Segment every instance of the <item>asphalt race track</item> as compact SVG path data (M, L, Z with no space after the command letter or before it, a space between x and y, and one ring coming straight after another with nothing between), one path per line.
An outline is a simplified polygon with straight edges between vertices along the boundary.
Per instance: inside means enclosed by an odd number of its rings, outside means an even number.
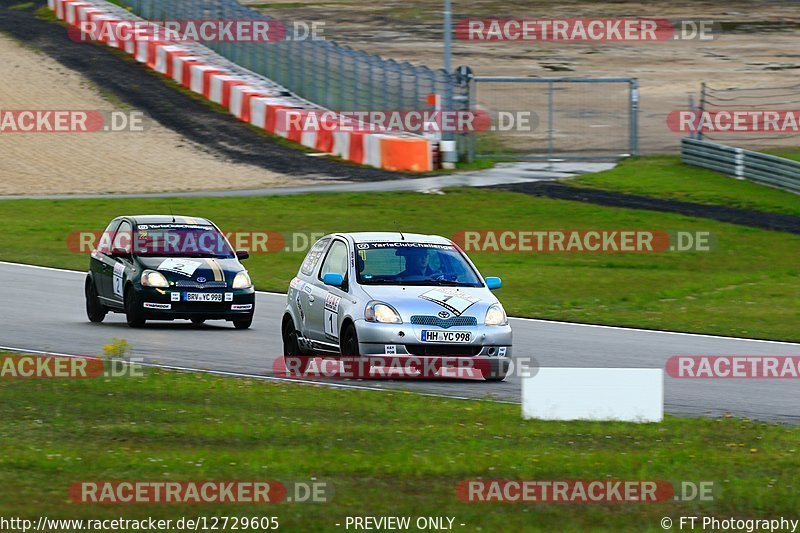
M83 290L84 273L18 265L0 262L0 285L3 289L0 311L0 343L1 347L81 355L96 355L114 338L124 338L132 345L134 354L147 362L189 368L270 376L274 360L282 354L279 321L286 302L284 294L258 293L256 318L250 331L238 331L226 322L211 322L199 329L184 321L152 323L139 330L127 328L122 315L110 313L103 324L90 324L85 316ZM628 329L513 318L515 356L533 356L541 366L663 368L666 359L673 355L800 355L800 344ZM727 413L749 418L800 423L800 381L792 379L683 380L665 377L665 401L667 413L695 416L717 416ZM352 380L343 383L374 388L399 388L445 396L520 401L520 378L510 376L505 382L495 383L473 380L436 380L416 381Z

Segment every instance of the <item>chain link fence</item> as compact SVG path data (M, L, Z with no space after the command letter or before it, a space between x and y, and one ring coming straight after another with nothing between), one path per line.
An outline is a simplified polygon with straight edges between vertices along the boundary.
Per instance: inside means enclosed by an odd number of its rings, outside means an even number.
M229 60L270 79L303 98L331 110L409 110L421 111L434 109L426 103L429 94L440 94L443 109L466 109L468 87L456 85L454 77L443 70L433 70L427 67L398 62L349 48L331 41L311 38L292 40L293 22L280 21L239 4L234 0L123 0L137 15L150 20L260 20L282 23L286 29L287 39L274 42L208 42L204 44Z
M699 98L699 109L696 107L694 97L690 95L689 106L690 110L699 110L700 114L719 112L723 110L734 111L761 111L794 110L800 108L800 84L781 86L729 87L721 88L702 83ZM796 147L800 138L800 133L792 131L782 132L729 132L721 133L700 131L690 135L694 138L756 149L766 147Z
M614 158L638 154L638 84L636 78L534 78L512 77L475 77L473 81L472 108L488 113L491 117L492 129L475 133L470 140L469 152L472 157L506 159L538 159L549 158L572 159ZM524 117L531 117L523 123Z

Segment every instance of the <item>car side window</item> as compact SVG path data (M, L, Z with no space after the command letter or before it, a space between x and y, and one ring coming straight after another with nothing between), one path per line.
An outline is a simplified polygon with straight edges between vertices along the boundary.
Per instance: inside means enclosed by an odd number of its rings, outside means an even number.
M127 221L123 221L120 226L115 235L114 240L112 245L112 249L121 249L131 254L132 246L132 225Z
M120 220L113 220L107 227L101 236L98 243L96 247L96 251L105 254L110 254L112 248L111 244L116 230L120 223Z
M318 263L328 245L330 238L323 238L316 242L307 255L301 266L301 272L305 275L309 276L313 274L314 269Z
M319 276L320 281L324 275L328 273L335 273L340 274L346 279L347 267L347 263L348 255L346 243L336 240L332 245L324 261Z

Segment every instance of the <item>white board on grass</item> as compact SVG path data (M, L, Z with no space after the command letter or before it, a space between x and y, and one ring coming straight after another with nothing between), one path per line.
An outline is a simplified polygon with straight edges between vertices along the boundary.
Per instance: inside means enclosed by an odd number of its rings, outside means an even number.
M522 379L522 414L524 419L629 421L636 422L659 422L663 420L664 391L663 369L619 368L540 368L536 374Z

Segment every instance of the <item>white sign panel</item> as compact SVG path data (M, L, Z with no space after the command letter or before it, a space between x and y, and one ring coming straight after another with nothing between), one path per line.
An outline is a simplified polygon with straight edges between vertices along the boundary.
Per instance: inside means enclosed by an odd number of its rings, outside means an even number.
M663 420L664 391L663 369L587 368L540 368L536 375L522 378L522 414L524 419L565 420L594 420L648 422L659 422Z

